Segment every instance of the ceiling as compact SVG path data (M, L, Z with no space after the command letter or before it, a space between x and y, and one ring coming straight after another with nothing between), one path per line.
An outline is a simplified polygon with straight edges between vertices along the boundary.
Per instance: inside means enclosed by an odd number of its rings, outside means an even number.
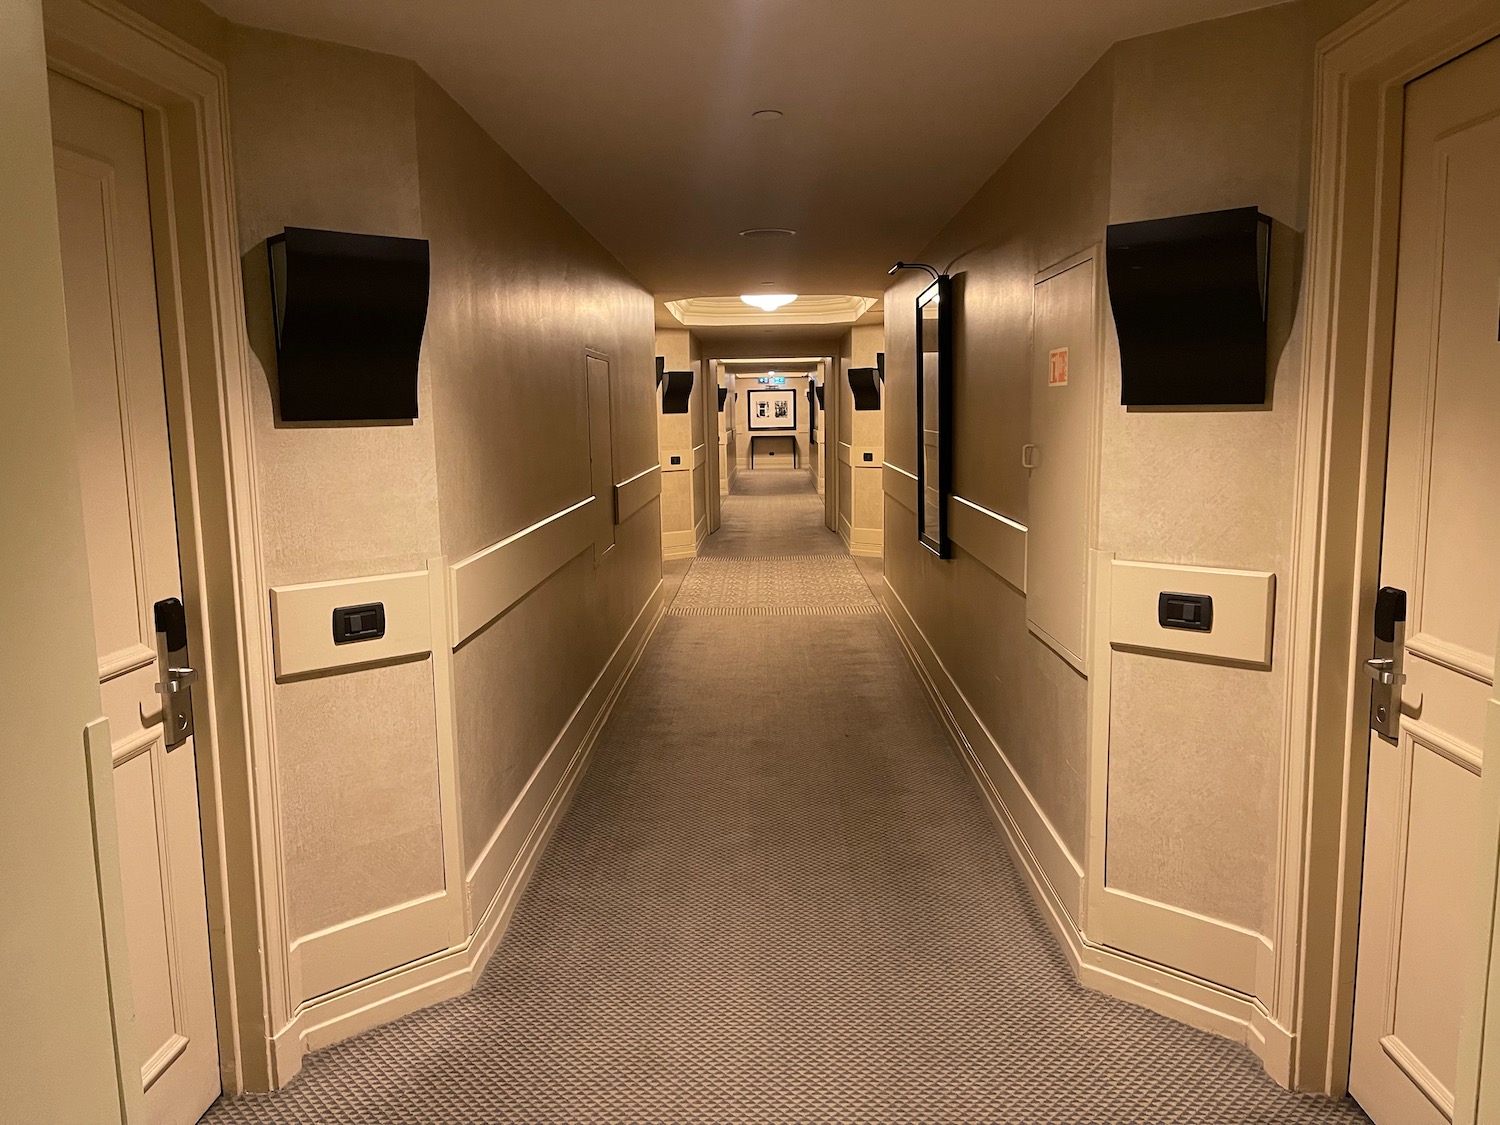
M756 291L880 295L892 261L917 254L1106 49L1120 39L1265 5L1263 0L420 0L208 0L234 21L411 57L451 93L507 151L661 300ZM799 232L792 238L742 238L738 232L751 227L787 227ZM752 120L752 111L783 110L781 120Z

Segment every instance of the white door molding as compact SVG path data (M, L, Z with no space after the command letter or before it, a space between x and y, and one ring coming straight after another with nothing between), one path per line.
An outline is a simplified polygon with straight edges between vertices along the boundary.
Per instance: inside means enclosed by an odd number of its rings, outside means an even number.
M1311 203L1307 244L1305 381L1300 405L1293 554L1288 586L1291 629L1273 945L1277 952L1272 995L1262 997L1273 1018L1293 1031L1290 1083L1299 1088L1340 1095L1347 1090L1364 811L1367 688L1358 672L1369 645L1373 596L1377 586L1391 356L1404 90L1408 82L1500 34L1500 14L1492 0L1384 0L1324 40L1316 51Z
M224 66L112 0L44 0L48 66L139 108L144 114L169 424L173 448L187 454L173 459L184 592L192 650L202 663L204 682L196 719L204 854L222 1078L226 1094L277 1085L271 1038L292 1012L276 794L271 660L250 418L250 390L228 128L227 77Z

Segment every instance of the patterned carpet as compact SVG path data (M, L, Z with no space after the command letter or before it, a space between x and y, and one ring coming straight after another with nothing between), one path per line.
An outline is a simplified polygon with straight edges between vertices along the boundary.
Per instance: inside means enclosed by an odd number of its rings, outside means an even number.
M222 1125L420 1125L515 1122L978 1122L1077 1125L1363 1122L1353 1105L1296 1096L1277 1088L1246 1049L1078 986L1033 904L983 803L937 722L889 623L880 616L668 616L602 734L589 771L524 895L510 928L476 991L310 1056L303 1074L282 1092L217 1105L206 1120ZM734 519L753 520L754 504L739 504ZM849 561L827 558L831 575Z
M786 555L847 555L840 537L823 526L823 499L813 490L808 472L785 469L740 470L732 494L722 501L722 527L704 543L701 555L711 557L781 556Z
M815 555L754 558L699 558L693 562L668 612L672 616L745 616L877 615L882 612L858 566L848 557Z

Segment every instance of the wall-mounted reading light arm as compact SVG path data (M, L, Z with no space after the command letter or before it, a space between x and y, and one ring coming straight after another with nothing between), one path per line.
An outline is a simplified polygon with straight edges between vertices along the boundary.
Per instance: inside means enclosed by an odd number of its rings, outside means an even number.
M892 276L897 272L902 270L917 269L924 270L931 274L934 279L939 279L942 275L933 267L929 265L921 263L907 263L899 260L888 272L888 276Z

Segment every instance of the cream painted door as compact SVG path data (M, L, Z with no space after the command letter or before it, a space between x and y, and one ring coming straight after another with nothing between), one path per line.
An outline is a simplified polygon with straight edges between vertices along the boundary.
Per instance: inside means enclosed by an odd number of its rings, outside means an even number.
M1487 703L1493 686L1500 604L1500 199L1500 40L1415 81L1407 93L1396 325L1381 583L1407 591L1404 705L1396 743L1372 733L1350 1091L1378 1125L1420 1125L1452 1120L1460 1022L1470 988L1469 948L1476 893L1480 782Z
M187 1125L198 1120L220 1091L193 738L167 750L162 718L154 602L182 596L153 262L144 125L139 110L54 73L51 98L66 304L101 691L111 731L127 940L147 1125Z

